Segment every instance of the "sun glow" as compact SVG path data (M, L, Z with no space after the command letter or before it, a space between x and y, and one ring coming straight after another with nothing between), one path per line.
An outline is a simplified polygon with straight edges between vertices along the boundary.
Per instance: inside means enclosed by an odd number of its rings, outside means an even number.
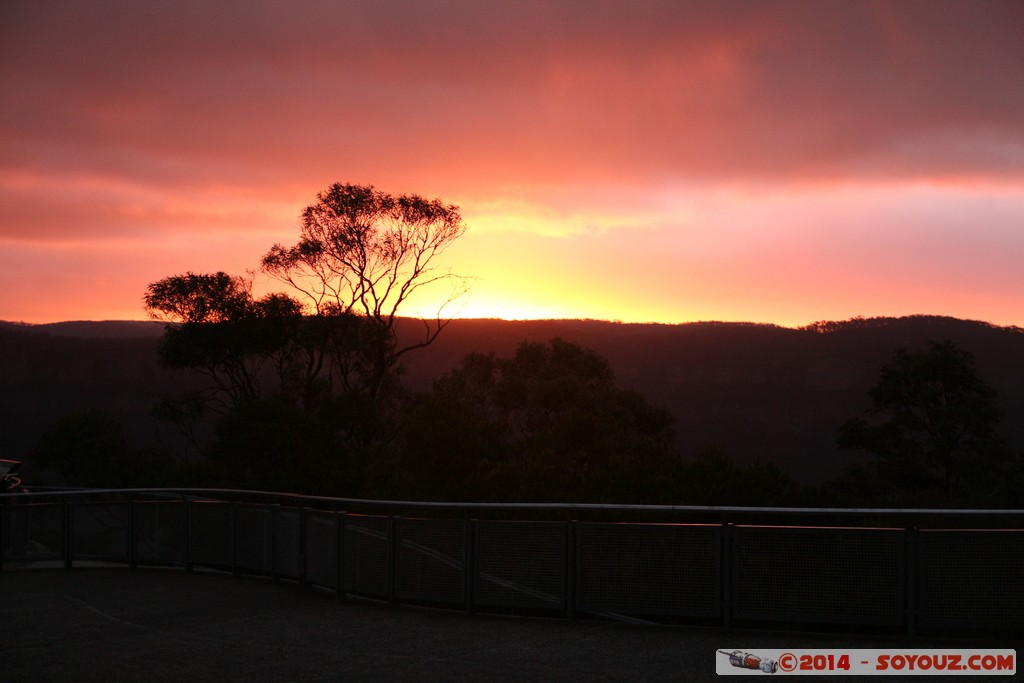
M457 318L465 318L517 320L563 319L578 317L571 309L571 307L558 304L544 305L496 297L491 299L475 298L464 305L451 311Z

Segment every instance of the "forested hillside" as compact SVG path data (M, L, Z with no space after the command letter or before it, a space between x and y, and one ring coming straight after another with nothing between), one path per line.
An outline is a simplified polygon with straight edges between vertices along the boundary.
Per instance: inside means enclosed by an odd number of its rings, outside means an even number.
M879 369L898 347L919 348L931 341L952 340L976 356L979 375L998 391L1002 433L1011 448L1024 451L1024 334L1022 330L948 318L919 316L824 323L798 329L753 324L699 323L676 325L631 324L591 321L538 321L454 320L431 347L407 356L404 384L411 391L428 390L435 379L457 366L470 351L509 356L522 341L544 341L558 336L594 350L609 360L620 386L637 391L672 414L678 451L686 458L713 447L738 462L775 463L799 480L817 484L835 475L858 455L836 448L836 429L843 421L868 407L867 391L877 382ZM160 396L193 385L196 379L163 371L156 359L161 327L153 323L109 322L31 326L0 323L0 457L25 459L47 426L59 417L88 407L106 411L123 423L130 438L140 447L174 444L174 430L156 425L151 410Z

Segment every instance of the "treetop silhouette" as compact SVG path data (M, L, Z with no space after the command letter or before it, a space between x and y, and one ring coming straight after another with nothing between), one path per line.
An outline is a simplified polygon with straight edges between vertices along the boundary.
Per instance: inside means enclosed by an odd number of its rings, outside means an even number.
M1004 451L997 429L1000 417L996 402L997 394L977 373L973 354L950 341L930 342L927 349L916 351L897 349L892 358L882 369L877 385L869 391L872 404L866 416L849 420L841 426L838 441L840 447L862 449L878 457L878 475L898 491L917 492L939 489L947 499L973 486L987 488L1000 466Z

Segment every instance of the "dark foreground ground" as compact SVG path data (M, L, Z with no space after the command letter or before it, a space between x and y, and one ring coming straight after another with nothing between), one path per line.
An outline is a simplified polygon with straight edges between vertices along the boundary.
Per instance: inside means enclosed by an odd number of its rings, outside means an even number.
M302 590L291 584L181 571L106 569L0 571L0 682L11 683L54 681L221 681L376 681L682 681L723 680L715 674L716 649L778 649L971 647L1011 647L1005 643L866 637L626 625L602 622L545 620L479 616L409 608L394 609L359 601L337 601L332 595Z

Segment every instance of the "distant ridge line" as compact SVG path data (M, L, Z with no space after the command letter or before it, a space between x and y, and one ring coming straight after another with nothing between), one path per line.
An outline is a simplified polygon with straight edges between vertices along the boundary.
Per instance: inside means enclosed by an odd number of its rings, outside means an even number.
M8 330L62 337L91 338L134 338L145 337L150 338L162 336L164 323L153 321L112 320L98 321L87 321L83 320L36 324L15 322L0 321L0 330Z
M672 323L652 322L627 322L586 318L505 319L501 318L455 318L450 323L454 325L498 324L518 326L571 325L600 326L640 329L660 328L664 329L679 328L754 328L825 333L830 333L859 329L877 329L912 322L925 322L982 327L1024 333L1024 328L1014 325L1000 325L986 321L931 314L913 314L904 316L855 317L843 320L819 320L801 326L791 327L765 322L707 320ZM72 320L49 323L33 323L0 321L0 329L75 338L151 338L161 336L166 323L152 320ZM410 322L416 318L404 318Z

